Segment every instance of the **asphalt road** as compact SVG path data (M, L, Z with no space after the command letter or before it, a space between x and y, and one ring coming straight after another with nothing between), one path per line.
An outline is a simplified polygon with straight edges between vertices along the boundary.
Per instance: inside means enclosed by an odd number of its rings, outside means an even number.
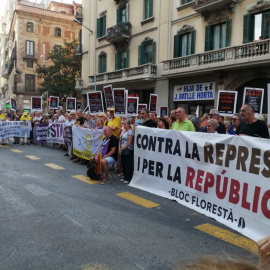
M149 269L176 269L187 262L195 260L199 256L212 254L254 260L258 260L257 256L253 253L195 228L200 225L209 224L233 233L237 239L238 234L212 219L200 214L177 203L125 185L121 183L115 174L116 180L106 185L92 184L85 177L87 167L71 162L63 150L33 145L11 145L0 149L0 270L46 269L100 269L121 269L126 270ZM127 197L135 195L159 205L155 207L147 208L122 196L123 193ZM46 165L52 163L63 168L57 170ZM83 175L80 181L72 176Z

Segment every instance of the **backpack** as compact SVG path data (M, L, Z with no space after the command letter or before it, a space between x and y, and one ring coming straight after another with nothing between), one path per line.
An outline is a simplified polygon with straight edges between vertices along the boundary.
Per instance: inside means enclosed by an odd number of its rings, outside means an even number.
M96 166L95 161L91 162L89 161L87 165L87 171L86 173L89 178L93 180L100 180L100 176L98 176L96 170Z

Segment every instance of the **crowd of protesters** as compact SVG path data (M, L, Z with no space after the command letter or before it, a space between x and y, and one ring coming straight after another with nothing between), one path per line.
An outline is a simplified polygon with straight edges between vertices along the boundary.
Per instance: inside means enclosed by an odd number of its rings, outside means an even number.
M51 110L48 114L44 114L37 112L29 116L27 111L22 112L18 110L11 115L0 110L0 120L5 121L31 121L33 128L36 124L43 123L52 123L63 122L65 127L74 125L89 129L103 129L104 137L101 148L103 152L99 158L95 158L95 163L101 163L104 177L100 184L105 184L109 182L109 168L113 168L115 173L119 173L121 180L124 184L128 184L131 180L133 175L133 142L136 129L136 126L140 125L151 128L168 129L183 131L200 132L235 135L243 135L264 138L269 138L269 130L267 124L267 115L259 115L255 116L253 107L248 104L244 104L239 113L235 113L232 117L222 117L217 109L211 109L209 114L204 114L200 119L194 115L187 115L184 108L180 107L172 111L169 116L158 117L156 112L150 112L146 109L142 109L136 117L124 118L115 116L113 108L108 110L106 114L92 115L88 112L83 113L81 110L67 112L64 114L61 108L55 111ZM34 127L30 137L25 142L25 138L14 137L13 144L25 144L36 143L35 138L35 131ZM65 156L70 156L70 159L75 163L86 165L89 161L76 156L72 153L66 152ZM10 139L2 139L2 145L5 145ZM65 146L57 144L53 144L54 147L65 148Z

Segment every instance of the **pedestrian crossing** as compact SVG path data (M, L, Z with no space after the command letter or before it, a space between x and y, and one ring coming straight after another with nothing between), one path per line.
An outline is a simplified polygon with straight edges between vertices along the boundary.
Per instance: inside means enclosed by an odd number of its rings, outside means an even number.
M257 246L255 242L245 237L240 235L213 225L208 223L204 224L200 224L194 227L194 229L207 234L238 247L246 250L252 253L257 254ZM34 207L29 204L25 203L19 196L12 192L6 189L2 186L0 186L0 194L2 193L5 200L10 203L12 207L24 215L28 215L36 212L37 211ZM133 204L138 205L146 209L156 208L160 206L160 204L136 195L130 192L123 192L115 194L116 196ZM49 191L36 185L29 184L24 186L24 188L34 195L38 197L45 197L51 194ZM81 213L80 220L84 220L84 222L80 222L76 220L76 215L71 209L68 213L64 210L63 214L75 224L79 224L80 227L84 228L88 228L87 221L87 217L84 217L84 214ZM99 181L93 180L84 175L73 175L72 178L91 185L99 183ZM43 165L54 170L65 170L65 168L56 164L52 163L47 163ZM43 159L33 155L25 155L25 157L33 161L38 161ZM10 149L10 151L16 154L23 154L23 151L16 149ZM193 213L189 216L193 216L198 215L198 213Z

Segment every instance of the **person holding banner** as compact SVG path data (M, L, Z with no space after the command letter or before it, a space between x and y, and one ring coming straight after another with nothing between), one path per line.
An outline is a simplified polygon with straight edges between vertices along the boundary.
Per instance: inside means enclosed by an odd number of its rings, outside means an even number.
M169 124L164 117L158 117L157 124L157 128L164 129L169 129Z
M191 121L186 118L185 110L183 108L179 107L176 111L177 122L176 120L172 125L171 129L173 130L186 131L195 131L195 129Z
M217 131L218 126L219 128L219 124L218 120L214 119L209 119L207 122L206 126L208 134L209 133L217 133L215 134L219 133Z
M156 128L157 127L157 123L150 119L149 118L149 113L148 109L144 108L141 110L140 117L140 125L148 127Z
M112 131L112 134L119 139L120 135L121 122L121 118L119 117L115 117L114 110L114 108L112 108L109 110L110 116L110 120L108 122L107 126L111 127Z
M243 120L245 121L243 125L239 131L237 131L237 135L242 135L269 139L269 135L266 123L264 121L260 120L257 119L254 114L254 109L252 105L248 104L244 104L241 109L240 112L241 115Z
M29 116L27 111L24 111L23 115L21 116L20 121L30 121L31 123L31 119L32 120L30 116ZM25 138L27 139L27 144L30 145L30 137ZM25 145L24 139L23 142L20 144Z
M239 130L243 124L242 121L242 117L240 113L235 113L232 118L232 124L229 129L228 128L227 134L234 135L236 134L238 128Z
M219 111L215 109L211 109L209 115L210 116L207 118L211 119L216 119L218 121L219 125L217 129L216 130L218 134L226 134L226 130L225 125L221 122L219 120L220 116L220 112Z
M90 129L94 129L96 126L96 122L92 117L89 112L86 112L85 115L85 120L83 125L82 126L82 127Z
M131 128L131 121L127 119L123 121L123 130L120 136L119 150L118 151L119 155L121 155L121 160L124 179L119 180L122 181L124 185L125 184L129 184L132 178L133 174L133 145L134 133L132 129Z
M21 115L21 114L20 110L16 110L13 115L12 118L13 121L20 121ZM13 144L19 144L20 142L20 137L14 137L14 141Z

